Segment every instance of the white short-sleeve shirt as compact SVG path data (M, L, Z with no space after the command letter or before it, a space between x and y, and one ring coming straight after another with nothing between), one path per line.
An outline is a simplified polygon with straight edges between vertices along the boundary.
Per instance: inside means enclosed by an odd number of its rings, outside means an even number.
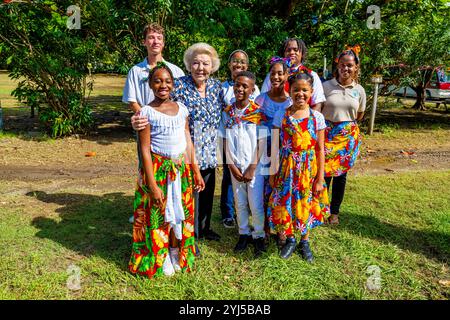
M229 114L223 110L221 122L219 129L219 136L226 139L227 148L229 152L227 158L229 154L234 164L243 172L248 168L254 159L255 153L257 151L258 141L260 139L266 138L268 135L268 130L266 126L253 123L243 120L239 124L235 124L230 128L226 128L226 125L230 119ZM262 169L262 163L258 162L256 174L259 174ZM241 110L236 109L237 116L241 115L245 112L245 108Z
M149 104L150 102L154 100L154 96L153 92L150 87L148 81L149 73L151 69L148 63L147 57L142 62L132 67L129 72L127 78L123 92L122 102L127 103L136 102L142 107ZM173 64L163 60L167 65L172 72L174 78L178 78L184 76L184 72L180 68Z
M311 105L313 106L316 104L326 101L325 97L324 92L320 78L316 72L312 71L311 70L311 74L313 77L313 93L311 99ZM262 87L261 90L262 93L267 92L271 89L270 74L271 73L268 73L265 79Z
M228 80L222 83L222 88L224 95L224 100L227 106L233 104L235 101L233 86L234 85L232 81ZM260 95L260 91L257 85L255 83L255 88L254 92L250 95L249 100L253 101L257 98L256 97Z
M316 130L322 130L326 128L325 120L323 115L319 112L315 110L312 109L312 112L316 119ZM275 115L273 121L273 126L280 128L281 128L282 122L283 119L286 111L284 110L279 110Z

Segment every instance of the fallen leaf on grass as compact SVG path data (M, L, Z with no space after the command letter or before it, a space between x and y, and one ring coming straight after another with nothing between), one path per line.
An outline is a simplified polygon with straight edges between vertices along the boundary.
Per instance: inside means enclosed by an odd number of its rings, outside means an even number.
M410 156L415 155L415 152L409 151L407 151L401 150L400 153L406 156Z
M416 160L411 160L412 163L418 163L418 161Z
M393 172L395 171L393 169L385 168L384 170L386 171Z
M375 153L378 151L370 149L369 149L368 148L367 153Z
M439 280L439 284L449 287L447 286L450 286L450 280Z
M85 157L92 157L96 156L96 152L86 152L85 155Z

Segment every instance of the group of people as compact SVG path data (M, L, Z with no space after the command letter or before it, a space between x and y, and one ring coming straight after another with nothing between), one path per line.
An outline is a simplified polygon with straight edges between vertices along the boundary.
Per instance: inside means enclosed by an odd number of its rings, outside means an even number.
M220 235L212 230L211 223L215 185L216 167L223 165L220 208L224 227L234 228L237 221L239 238L234 248L235 252L243 252L252 242L256 258L266 251L267 241L274 237L277 241L281 258L288 259L299 247L301 256L308 262L313 262L313 254L309 245L310 230L325 223L338 224L340 206L343 200L347 173L357 158L361 141L357 122L362 119L366 102L365 90L357 83L360 65L358 47L347 48L336 58L337 68L333 79L323 83L316 73L303 65L307 52L304 41L296 38L288 39L282 44L279 55L270 59L267 74L260 91L254 74L248 70L249 58L244 50L233 50L228 59L230 79L222 83L211 75L219 69L220 60L215 49L206 43L196 43L185 51L183 60L188 76L180 68L163 59L164 29L156 23L145 26L143 44L147 50L147 57L130 70L125 85L123 99L135 113L131 120L133 128L137 133L139 167L134 201L132 254L129 263L129 272L149 277L164 275L169 276L178 271L190 271L200 253L197 243L198 239L220 241ZM327 197L331 187L331 204Z

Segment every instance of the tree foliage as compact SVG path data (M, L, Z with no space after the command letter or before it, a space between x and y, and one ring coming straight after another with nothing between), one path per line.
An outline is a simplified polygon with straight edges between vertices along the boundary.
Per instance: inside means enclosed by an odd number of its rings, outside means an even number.
M151 21L158 22L166 28L166 47L164 53L166 59L183 67L183 53L189 45L201 41L209 43L216 48L223 62L216 76L223 79L228 76L227 60L229 53L238 48L246 50L250 57L250 68L261 81L268 69L267 60L278 52L279 45L288 37L299 37L305 40L309 53L306 64L314 70L322 66L324 55L330 63L347 44L360 44L362 65L361 82L370 92L369 77L375 73L382 73L389 84L410 85L418 92L423 92L431 68L449 63L450 31L450 10L445 1L421 0L301 0L136 0L132 1L114 0L80 0L77 4L81 9L81 30L69 30L66 26L66 9L72 1L46 1L11 2L0 7L0 56L13 78L21 79L14 95L39 110L40 119L46 123L55 136L68 134L88 128L92 121L86 97L92 87L90 72L117 72L125 75L131 66L142 60L146 53L142 44L142 28ZM368 29L367 20L371 15L366 10L371 4L380 7L381 24L379 29ZM417 107L423 107L423 101L419 98Z

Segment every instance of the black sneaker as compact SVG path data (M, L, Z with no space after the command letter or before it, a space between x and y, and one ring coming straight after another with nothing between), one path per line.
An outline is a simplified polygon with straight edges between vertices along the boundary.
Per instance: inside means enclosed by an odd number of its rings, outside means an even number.
M207 240L219 241L221 237L220 236L220 235L215 232L211 229L206 231L202 234L202 238L203 237Z
M223 220L223 224L225 228L233 228L235 227L235 223L233 218L228 218Z
M284 259L288 259L294 253L296 246L296 242L295 238L289 238L286 240L286 244L281 248L280 255L280 257Z
M235 245L234 252L240 252L244 251L247 247L249 243L249 238L252 236L246 235L240 235L237 244Z
M309 245L309 241L305 240L307 241L302 240L301 242L300 240L300 252L302 256L308 263L312 263L314 260L313 254L311 250Z
M261 256L266 250L265 240L263 237L259 237L261 238L253 239L254 251L255 258L257 258Z

